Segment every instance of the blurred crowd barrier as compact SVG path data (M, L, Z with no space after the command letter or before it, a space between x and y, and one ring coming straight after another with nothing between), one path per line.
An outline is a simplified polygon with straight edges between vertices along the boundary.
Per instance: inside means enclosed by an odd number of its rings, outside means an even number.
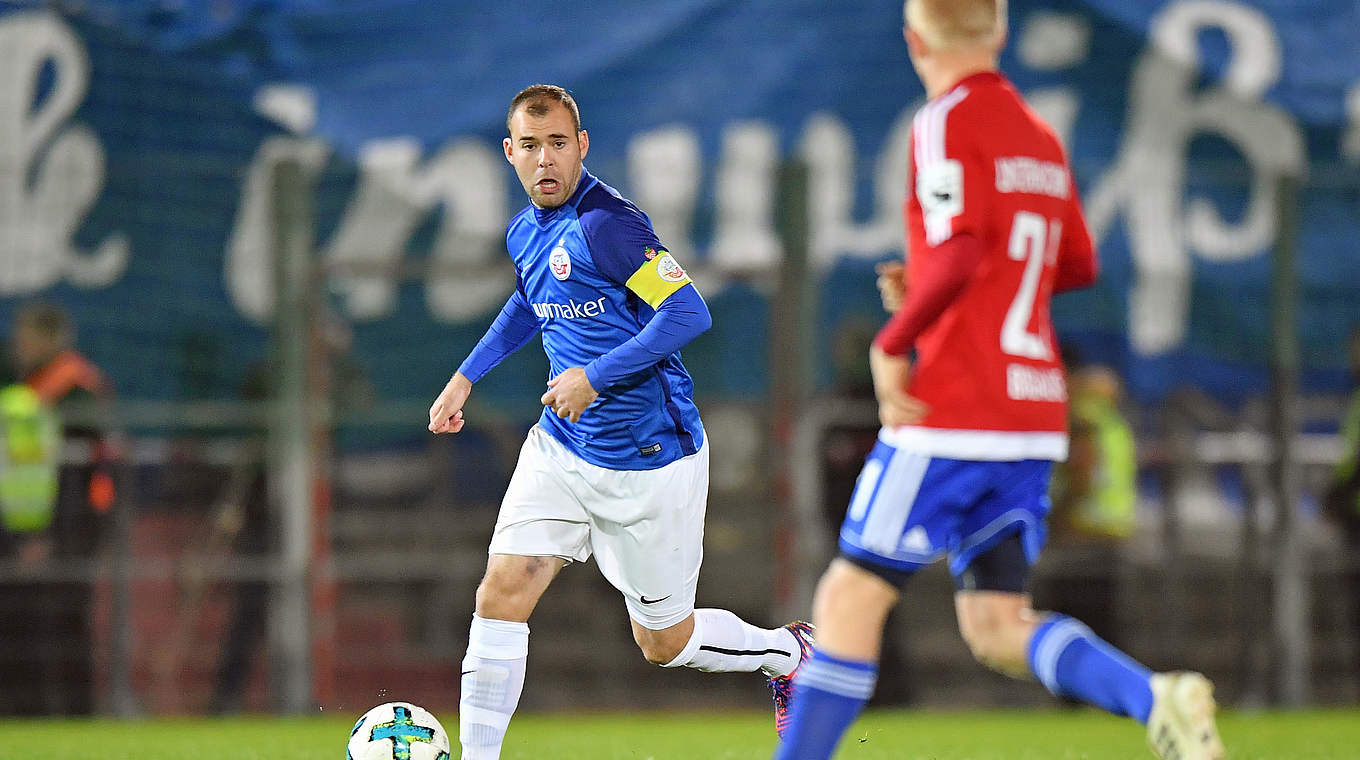
M46 630L41 651L21 650L42 663L61 690L88 690L84 709L121 714L268 712L277 709L287 668L279 662L270 629L281 575L277 508L270 496L266 435L257 423L269 416L267 403L121 408L116 512L90 555L0 564L0 588L20 583L38 598L56 600L73 585L90 584L88 641L58 627ZM435 438L424 432L424 407L413 403L375 406L329 425L311 506L316 522L308 569L309 698L319 709L354 711L385 696L452 708L471 609L499 499L528 423L473 407L470 426L460 436ZM1251 407L1231 414L1200 398L1185 398L1139 419L1137 520L1130 534L1098 551L1055 538L1037 569L1033 588L1038 604L1081 613L1071 605L1105 606L1104 634L1153 667L1190 666L1213 676L1226 704L1265 705L1278 701L1271 627L1277 512L1267 484L1271 445ZM784 501L770 462L771 416L757 404L703 403L715 457L699 603L726 606L770 625L806 613L806 593L828 559L861 456L876 436L874 408L861 398L829 395L810 402L792 438L793 476ZM536 688L524 695L528 709L716 704L758 707L765 696L750 679L702 680L650 667L634 652L621 599L589 564L565 570L534 616ZM912 581L890 628L879 702L912 705L1044 705L1049 697L977 667L956 632L947 574L935 567ZM1357 559L1315 509L1339 452L1334 431L1299 435L1300 519L1308 551L1307 638L1311 703L1352 704L1359 697L1360 649L1352 623L1357 601L1340 590ZM69 712L81 700L59 692L18 712ZM53 678L88 646L89 681ZM1304 406L1332 421L1340 399L1316 397ZM158 417L153 427L132 424L140 414Z

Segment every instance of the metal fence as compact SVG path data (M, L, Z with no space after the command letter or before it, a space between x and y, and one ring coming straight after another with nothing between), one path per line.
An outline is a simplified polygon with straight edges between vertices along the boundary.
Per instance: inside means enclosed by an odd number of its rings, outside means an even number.
M347 379L331 319L321 307L323 277L307 246L308 211L289 212L285 200L278 214L279 309L271 334L279 358L268 365L266 398L242 401L118 402L111 428L119 432L118 503L98 554L83 560L0 568L0 577L39 588L90 583L95 702L101 711L120 715L248 710L356 709L388 694L451 707L466 629L499 497L536 408L528 402L514 412L473 402L470 428L455 438L424 434L426 398L383 402ZM1331 529L1316 518L1316 502L1341 451L1335 433L1295 433L1287 447L1296 496L1280 508L1275 401L1265 395L1236 410L1189 390L1152 407L1130 410L1138 422L1142 496L1139 531L1119 549L1114 587L1091 591L1115 596L1120 645L1155 667L1194 667L1214 676L1226 701L1240 704L1353 703L1360 657L1351 620L1356 602L1331 592L1355 564ZM775 372L779 403L700 399L715 452L701 604L722 604L769 625L807 613L812 584L834 551L834 526L845 508L846 482L875 431L875 407L861 396L815 391L804 369L792 364ZM564 572L535 617L535 650L554 654L538 661L535 678L559 687L526 694L526 709L571 707L634 705L639 685L667 679L656 704L759 704L759 688L751 679L702 680L656 672L634 652L619 598L590 567ZM880 700L920 704L1040 704L1045 694L988 674L973 662L957 636L944 575L933 569L912 584L890 630ZM1053 583L1081 583L1091 571L1080 550L1054 546L1036 572L1036 593ZM1340 415L1340 397L1299 397L1292 406L1296 429L1327 429ZM787 316L773 327L784 353L800 351L801 316ZM783 287L806 294L809 280L793 258ZM1303 555L1301 569L1280 564L1279 549L1294 541ZM286 165L279 172L279 194L297 194Z

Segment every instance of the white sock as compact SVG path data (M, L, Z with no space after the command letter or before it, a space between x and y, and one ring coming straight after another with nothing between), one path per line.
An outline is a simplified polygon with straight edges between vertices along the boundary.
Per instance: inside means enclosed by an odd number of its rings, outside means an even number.
M529 628L525 623L482 618L474 614L470 630L467 653L462 662L462 670L459 715L459 733L463 760L498 760L507 726L517 706L524 682L527 655Z
M689 667L708 672L748 672L760 670L769 676L785 676L796 667L801 657L799 644L794 634L785 628L764 629L748 624L730 611L718 609L697 609L695 613L693 634L681 653L664 667Z

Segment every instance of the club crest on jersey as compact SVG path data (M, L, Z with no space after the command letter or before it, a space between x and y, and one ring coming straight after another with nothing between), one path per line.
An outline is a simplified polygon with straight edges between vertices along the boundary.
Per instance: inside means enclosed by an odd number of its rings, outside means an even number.
M663 248L660 252L654 248L649 246L644 248L644 256L648 261L656 259L658 255L667 253Z
M571 271L571 261L569 253L561 244L553 248L549 255L548 260L549 267L554 277L560 281L564 281L570 277Z
M919 169L916 178L916 192L924 213L930 217L952 218L962 212L964 206L963 199L963 175L962 166L957 160L946 159L933 162Z
M661 250L656 260L657 264L656 269L658 276L664 281L672 283L684 282L687 278L687 274L683 269L668 252Z

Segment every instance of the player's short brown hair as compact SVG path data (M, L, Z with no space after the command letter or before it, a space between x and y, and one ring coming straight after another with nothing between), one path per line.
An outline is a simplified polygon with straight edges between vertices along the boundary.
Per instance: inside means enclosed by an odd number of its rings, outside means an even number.
M903 8L904 21L908 27L914 30L932 47L943 49L994 42L1006 29L1007 0L905 0Z
M578 106L569 92L560 86L545 84L536 84L523 89L512 99L506 117L507 134L511 133L511 121L515 113L522 107L530 114L539 117L545 116L554 102L563 105L571 115L575 132L580 132L581 122Z

